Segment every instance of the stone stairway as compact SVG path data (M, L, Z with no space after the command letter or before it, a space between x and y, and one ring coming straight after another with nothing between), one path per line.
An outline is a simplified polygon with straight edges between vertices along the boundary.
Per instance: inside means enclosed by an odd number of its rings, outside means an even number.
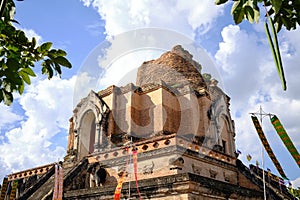
M54 181L54 177L55 169L54 167L51 169L34 183L32 186L22 193L22 195L17 199L20 200L38 200L36 199L43 200L52 200ZM69 168L63 168L64 178L64 187L69 184L74 177L84 169L85 169L88 163L88 159L83 159L83 160L74 166Z

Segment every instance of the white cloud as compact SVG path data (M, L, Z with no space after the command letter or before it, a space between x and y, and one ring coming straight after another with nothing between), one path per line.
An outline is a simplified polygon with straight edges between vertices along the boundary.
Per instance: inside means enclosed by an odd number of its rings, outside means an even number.
M201 3L196 0L187 1L183 0L162 1L156 0L143 0L145 1L137 0L122 1L114 0L108 1L94 0L81 0L85 6L92 6L96 9L103 20L105 20L105 25L106 33L110 36L114 36L123 32L135 29L149 27L154 27L175 30L193 38L195 29L199 28L200 32L204 33L209 30L215 19L223 13L223 6L216 6L212 0L202 0Z
M0 112L0 133L2 128L3 129L10 125L15 123L23 119L21 118L24 118L17 113L13 111L12 107L6 106L2 103L0 105L1 114Z
M292 186L292 187L298 189L296 188L300 187L300 177L298 177L298 178L292 181L291 180Z
M61 138L66 138L68 126L68 120L72 114L72 105L73 87L76 77L73 77L68 80L59 79L58 77L53 77L52 80L44 79L46 80L33 79L33 83L27 87L24 94L19 99L20 104L25 113L23 118L15 128L13 128L5 133L4 138L0 144L0 166L3 166L0 173L2 177L6 174L52 162L62 159L65 154L65 147L66 141ZM57 135L61 141L56 141ZM22 119L17 117L16 119Z
M83 71L77 74L76 81L74 84L73 103L73 108L75 108L78 103L79 103L81 99L87 96L91 90L97 91L96 88L97 81L97 77L100 73L100 70L96 70L98 71L94 71L94 75L93 73L88 73L87 71ZM94 68L97 69L97 67Z
M33 36L36 40L36 43L39 44L43 43L42 42L42 36L41 36L38 34L32 29L30 29L22 28L22 29L27 37L30 39L28 40L32 40Z
M163 52L159 50L140 49L139 51L129 52L127 54L123 55L111 63L110 64L106 70L105 68L105 74L99 79L98 83L100 88L105 88L111 85L124 86L129 83L134 83L135 85L136 80L136 76L138 67L145 61L146 61L158 58ZM126 67L125 68L124 63L126 63Z
M231 112L236 124L236 140L237 148L242 150L242 160L247 164L246 155L248 154L252 155L252 164L257 160L261 161L261 143L252 123L249 112L259 112L259 106L262 105L264 111L268 113L273 113L277 115L283 124L287 132L298 150L300 149L300 138L298 133L300 129L300 124L298 123L300 106L300 96L297 87L300 83L299 77L300 72L296 63L300 63L298 50L300 43L299 34L284 32L280 37L282 52L281 50L288 84L288 89L285 93L282 89L280 81L278 77L275 65L268 45L266 36L255 32L247 32L236 26L230 25L223 28L222 35L223 40L219 45L219 49L215 56L216 61L223 75L223 80L226 90L231 98ZM263 128L266 135L277 158L285 170L288 177L294 179L300 176L299 168L291 156L274 130L268 117L263 118ZM265 152L265 167L271 168L273 173L278 173Z

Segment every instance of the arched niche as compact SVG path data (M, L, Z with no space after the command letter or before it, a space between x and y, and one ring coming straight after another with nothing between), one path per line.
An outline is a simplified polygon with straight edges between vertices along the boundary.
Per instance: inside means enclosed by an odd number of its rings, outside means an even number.
M223 114L220 120L221 121L220 125L221 125L220 129L221 133L221 137L220 137L222 141L222 145L224 149L224 153L228 154L232 156L234 156L235 147L234 146L234 137L232 133L234 132L231 120L229 120L229 118L227 115Z
M92 110L89 110L82 116L81 121L79 140L79 156L78 154L79 159L81 159L85 156L94 152L94 148L96 131L96 118Z
M107 118L109 110L108 106L105 103L95 92L91 91L87 97L81 100L81 101L76 107L73 112L74 122L74 129L75 135L74 144L74 148L77 149L77 157L79 160L88 155L94 152L99 150L103 142L103 137L105 131L103 127L107 122Z

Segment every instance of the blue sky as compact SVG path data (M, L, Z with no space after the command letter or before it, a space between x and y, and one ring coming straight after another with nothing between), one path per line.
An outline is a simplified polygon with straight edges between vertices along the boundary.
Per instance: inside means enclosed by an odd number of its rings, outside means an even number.
M74 88L81 91L89 91L85 88L93 88L95 81L86 74L80 74L80 80L78 72L90 63L91 55L98 49L105 49L104 40L115 40L129 31L145 28L157 28L164 32L170 31L175 33L171 36L182 35L203 47L215 64L215 68L220 75L223 88L231 98L231 114L236 126L236 148L242 151L240 157L247 165L246 155L250 153L253 158L250 162L254 164L256 160L261 161L261 145L248 113L258 111L260 104L267 113L276 113L299 151L300 149L300 124L298 120L300 116L300 96L298 91L300 70L297 65L300 61L300 37L299 30L290 32L282 30L279 36L288 85L288 90L283 93L264 32L263 23L254 25L244 22L239 26L234 25L230 14L231 5L223 6L215 6L211 0L193 1L176 0L168 1L142 1L130 0L126 1L116 0L107 1L97 0L72 0L68 1L54 0L26 0L22 2L16 2L17 10L16 18L27 35L37 37L40 42L52 41L55 48L61 48L67 51L69 60L74 64L72 70L64 70L61 80L56 77L50 81L39 75L26 90L23 96L17 98L11 108L0 104L0 178L12 172L63 159L67 142L68 119L72 116ZM130 52L113 62L115 66L106 71L102 69L105 73L101 75L106 85L120 82L124 75L138 66L142 61L152 59L158 56L161 52L156 49ZM287 175L295 185L300 186L300 170L272 128L268 118L264 118L263 126L266 134L276 155ZM277 175L276 169L265 153L265 168L269 168ZM36 65L36 73L41 69Z

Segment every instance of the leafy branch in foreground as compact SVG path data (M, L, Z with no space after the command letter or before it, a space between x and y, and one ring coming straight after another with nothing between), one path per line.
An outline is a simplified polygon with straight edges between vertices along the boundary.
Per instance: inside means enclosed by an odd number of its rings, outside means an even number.
M231 11L234 21L237 24L241 23L245 19L251 23L258 22L260 15L260 11L259 7L265 7L266 11L265 17L269 18L269 22L271 26L273 35L273 40L268 27L267 19L265 25L266 33L269 40L270 45L279 76L281 80L282 84L283 90L287 90L283 67L282 65L279 47L278 45L277 34L283 26L288 30L292 30L297 28L297 24L300 25L300 0L233 0L233 3ZM228 2L228 0L217 0L214 2L218 5L220 5Z
M0 104L3 100L6 105L12 105L14 92L23 93L26 84L31 84L31 78L37 76L33 70L36 63L40 62L42 69L41 68L42 74L47 75L48 79L52 78L54 74L62 75L61 67L71 68L72 66L70 62L66 58L66 52L60 49L52 49L52 43L48 42L38 45L35 38L29 39L22 30L19 30L14 27L12 23L18 23L14 19L15 5L12 0L3 0L0 6L0 57Z

